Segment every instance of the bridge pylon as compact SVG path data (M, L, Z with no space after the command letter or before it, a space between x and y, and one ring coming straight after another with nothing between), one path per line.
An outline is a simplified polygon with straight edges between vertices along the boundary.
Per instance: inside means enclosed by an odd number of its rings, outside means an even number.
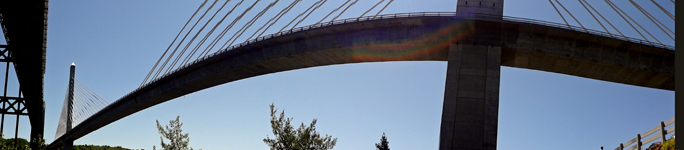
M72 63L70 69L70 75L68 88L67 101L67 115L66 122L67 120L66 128L66 132L70 131L73 127L72 128L73 118L73 108L74 90L75 70L75 63Z
M499 91L501 56L501 28L489 27L485 30L476 28L474 35L487 37L488 41L480 41L465 39L450 44L448 55L448 60L446 81L441 124L439 150L467 149L478 150L495 150L497 141L498 116L499 100ZM503 0L458 0L456 14L485 14L500 19L503 14Z
M68 89L67 98L67 109L66 128L66 132L69 132L73 127L72 128L73 122L73 108L74 92L75 72L75 63L72 62L72 63L70 67L70 73ZM64 145L63 150L73 150L73 140L66 139Z
M55 138L56 139L64 135L73 129L74 123L74 109L75 87L76 80L75 77L75 63L72 63L70 67L69 84L68 82L67 92L65 96L63 107L58 122ZM66 137L62 144L63 144L62 150L73 150L73 142L74 140L69 137Z
M75 138L71 137L71 134L66 134L71 132L73 128L103 108L110 104L109 103L87 87L85 85L75 78L75 65L73 62L70 67L70 74L68 88L64 101L55 136L55 139L61 138L65 139L60 143L64 150L69 150L73 149L73 143Z

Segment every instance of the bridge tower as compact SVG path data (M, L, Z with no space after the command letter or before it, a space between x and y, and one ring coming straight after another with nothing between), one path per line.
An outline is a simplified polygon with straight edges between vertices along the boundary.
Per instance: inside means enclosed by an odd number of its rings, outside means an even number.
M70 67L69 84L68 82L67 92L65 96L61 114L57 125L57 129L55 135L55 139L64 139L59 141L64 150L73 150L73 143L76 138L74 138L68 133L72 131L74 127L79 125L82 122L109 104L106 100L98 95L78 80L75 76L75 63L72 63ZM56 145L55 147L51 149L56 149Z
M72 62L71 66L70 67L70 75L68 88L67 99L67 107L66 128L66 132L69 132L73 127L72 128L73 118L73 109L74 93L75 67L75 63ZM73 150L73 140L70 140L67 136L67 141L66 139L64 145L63 149L66 150Z
M479 150L495 150L497 142L498 114L499 102L499 87L501 56L501 27L494 27L478 28L476 23L474 36L485 36L488 41L480 41L465 39L450 44L448 59L446 83L440 132L440 150L466 149ZM503 0L458 0L456 12L465 15L485 15L500 19L503 13Z

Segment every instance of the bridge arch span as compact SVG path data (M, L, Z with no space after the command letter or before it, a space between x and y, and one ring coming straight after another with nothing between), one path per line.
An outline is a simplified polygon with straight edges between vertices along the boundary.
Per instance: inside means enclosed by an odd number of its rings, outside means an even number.
M226 51L219 52L184 67L149 83L121 98L81 123L68 133L54 141L50 147L59 146L65 138L76 139L131 114L184 95L229 82L271 73L304 68L329 65L353 63L392 61L447 61L450 47L457 45L469 45L481 47L501 47L501 65L506 66L539 70L626 84L674 91L674 47L651 45L639 40L613 38L599 32L587 33L564 28L556 24L540 21L500 19L489 17L458 16L457 14L421 13L422 15L397 17L394 13L394 17L363 21L355 20L347 20L310 26L305 30L300 29L245 43Z

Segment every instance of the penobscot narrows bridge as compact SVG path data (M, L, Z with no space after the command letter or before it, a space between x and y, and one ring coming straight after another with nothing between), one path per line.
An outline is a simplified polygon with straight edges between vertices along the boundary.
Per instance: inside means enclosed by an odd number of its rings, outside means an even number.
M289 30L284 30L289 24L277 33L261 36L270 27L300 1L296 0L253 34L248 41L225 48L245 32L237 33L216 52L211 54L206 51L200 52L195 61L189 62L199 48L192 49L185 58L171 57L176 51L171 52L165 62L163 55L139 88L109 104L99 98L78 100L77 95L97 95L88 90L79 90L90 94L79 93L74 87L84 89L83 85L75 86L73 70L63 112L56 138L47 149L72 149L73 141L120 119L137 112L184 95L230 82L261 75L304 68L338 64L391 61L447 61L448 63L440 132L440 149L496 149L498 120L500 67L505 66L538 70L644 87L675 91L675 56L674 47L655 42L630 38L621 34L613 34L569 25L529 19L503 16L504 0L458 0L456 12L439 12L405 13L379 15L383 8L375 15L339 20L335 17L329 22L322 22L332 13L339 10L341 15L358 0L349 0L316 24L300 27L295 26L328 0L319 1L289 23L294 23L300 17L304 17ZM557 11L565 9L558 1ZM249 23L241 28L248 28L253 24ZM212 41L209 45L216 45L218 40ZM259 14L268 10L277 0ZM185 50L176 56L183 55ZM96 104L100 107L89 107ZM244 17L244 13L236 19Z

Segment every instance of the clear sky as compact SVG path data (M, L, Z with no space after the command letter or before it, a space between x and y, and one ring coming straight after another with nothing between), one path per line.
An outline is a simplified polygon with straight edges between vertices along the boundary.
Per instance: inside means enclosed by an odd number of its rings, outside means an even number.
M419 62L391 62L336 65L302 69L259 76L228 83L177 98L126 117L76 140L75 144L111 145L139 149L151 149L153 145L160 145L155 119L164 124L178 116L184 124L183 131L190 133L190 146L196 149L269 149L262 141L267 135L273 136L270 130L268 105L275 103L276 107L286 111L286 116L294 118L293 124L308 123L318 117L317 131L338 138L336 149L373 149L384 131L387 135L390 147L395 150L438 149L441 112L446 74L446 62L424 61ZM68 82L70 64L75 61L77 78L107 100L113 102L138 87L149 70L202 1L49 1L47 57L44 98L46 102L45 139L52 143ZM612 148L656 126L659 122L674 118L674 92L607 82L560 74L516 68L501 67L498 149L597 149L601 146ZM562 23L561 18L546 0L507 0L504 5L504 15ZM395 0L382 14L413 12L454 12L457 0ZM663 43L674 46L674 41L670 40L628 2L620 0L619 5ZM587 29L603 30L576 0L561 0L564 4ZM601 1L590 2L628 37L642 38ZM298 26L313 24L345 1L331 0ZM304 0L266 33L273 33L316 1ZM361 0L339 18L356 18L380 0ZM266 13L246 34L250 34L292 1L282 0ZM675 24L651 3L639 2L673 31ZM273 0L263 0L235 26L240 27ZM674 11L674 5L668 0L656 0L668 10ZM22 137L28 136L28 127L22 126L19 133ZM252 1L248 0L235 11L242 12ZM14 116L8 118L6 126L13 126ZM28 125L28 121L24 116L19 124ZM232 21L238 13L234 12L226 21ZM233 0L226 7L233 7L239 0ZM5 135L14 135L13 131L6 128ZM566 15L571 24L578 25ZM246 36L237 41L245 41Z

